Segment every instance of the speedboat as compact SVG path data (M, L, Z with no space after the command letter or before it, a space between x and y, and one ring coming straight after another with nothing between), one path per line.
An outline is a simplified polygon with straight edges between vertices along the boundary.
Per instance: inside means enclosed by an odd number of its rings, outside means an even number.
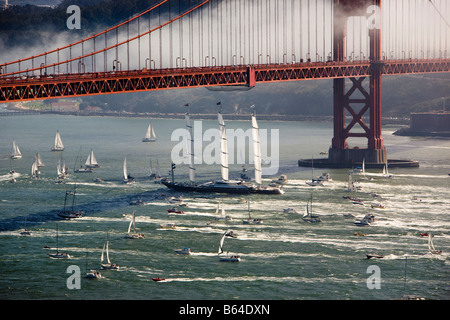
M294 210L296 209L290 208L284 208L283 211L283 213L298 213L298 211Z
M366 254L367 259L377 258L378 259L384 258L384 256L379 254Z
M160 281L164 281L166 279L158 277L154 277L154 278L151 279L156 282Z
M160 226L164 229L176 229L176 228L175 224L171 223L166 223L168 224L161 224Z
M67 253L63 253L58 251L54 254L49 254L49 257L55 259L70 259L70 255Z
M238 255L229 255L231 256L220 257L219 255L219 261L224 262L239 262L240 260L240 256Z
M252 218L245 220L243 220L243 224L249 224L253 225L258 224L262 224L264 220L256 218L251 219Z
M176 249L175 252L179 254L190 255L191 253L191 252L190 248L186 247L182 248L184 249Z
M87 272L85 278L92 279L98 279L102 278L101 274L99 274L101 273L95 270L89 270L91 271Z
M280 175L278 179L276 179L272 180L272 183L283 185L289 182L288 181L286 174L285 176L285 174L281 174L283 175Z
M183 213L185 212L183 211L182 211L178 209L177 209L174 207L173 207L166 210L170 213L184 214Z
M371 208L376 209L385 209L385 208L382 204L378 203L377 204L373 204L372 203Z

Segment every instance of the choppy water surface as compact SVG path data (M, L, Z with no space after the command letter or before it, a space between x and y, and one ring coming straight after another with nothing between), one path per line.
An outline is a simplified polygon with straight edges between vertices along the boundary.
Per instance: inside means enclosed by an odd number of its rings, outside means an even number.
M155 143L142 143L149 119L42 116L0 117L0 240L0 298L8 299L398 299L405 293L431 299L449 299L450 203L450 140L392 136L393 128L384 128L384 138L390 158L419 160L421 167L412 169L390 169L395 177L387 179L374 169L367 174L373 179L359 182L360 190L347 193L348 169L328 170L333 180L320 187L313 188L304 183L312 176L311 168L297 168L297 160L301 158L320 157L319 152L329 149L333 124L324 122L259 122L261 128L280 130L280 174L285 173L289 180L283 195L275 196L254 195L245 197L251 204L251 216L263 219L263 225L244 225L241 220L247 218L247 204L240 202L241 196L177 194L148 178L150 159L155 166L157 158L165 175L169 171L171 150L177 142L170 141L173 130L184 127L182 120L152 120L158 139ZM102 280L81 279L81 289L67 289L68 265L80 266L82 277L87 269L99 269L102 246L109 239L111 260L121 266L120 271L104 270ZM54 211L63 207L65 191L77 185L76 207L86 212L81 219L69 221L58 219ZM71 172L65 184L56 184L56 166L60 152L50 152L56 130L60 131L66 150L61 154ZM216 254L221 235L226 229L235 231L237 238L225 240L225 250L241 255L240 263L220 263ZM91 148L101 166L92 173L76 174L72 173L76 160L84 162ZM146 239L138 240L123 239L130 221L128 215L136 209L136 226ZM198 180L219 179L219 165L197 165ZM183 215L168 214L168 198L180 195L188 205ZM368 289L366 281L371 274L366 271L370 265L378 266L381 273L381 289ZM307 223L302 220L306 202L312 195L313 211L321 216L322 223ZM45 165L40 179L31 179L31 167L35 152L40 153ZM59 249L71 253L71 260L53 260L47 255L55 249L57 228ZM352 221L372 212L378 220L369 227L356 227ZM216 204L223 200L227 215L232 215L233 221L214 220ZM127 156L128 172L137 179L134 185L123 185L122 180L122 165ZM419 235L426 232L432 233L435 248L444 251L438 256L428 253L427 238ZM24 154L21 160L9 160L14 138ZM227 122L228 128L250 129L250 123L243 121ZM178 165L175 179L187 179L187 166ZM193 252L191 256L178 255L173 250L189 246ZM382 260L366 260L366 254L376 252L385 256ZM218 127L216 121L202 121L203 129ZM32 229L32 236L22 236L18 233L23 226ZM352 204L345 196L359 197L365 205ZM231 176L238 176L241 165L231 165ZM11 167L16 171L17 183L9 183ZM175 223L177 229L163 229L160 224ZM372 204L380 202L385 206L384 210L370 208ZM295 208L300 213L284 213L283 208ZM143 200L145 205L129 205L132 200ZM406 255L408 260L406 283L404 279ZM152 282L153 277L165 278L163 282ZM264 177L267 185L275 177ZM319 175L324 170L316 169L313 175ZM351 212L356 218L343 217ZM381 198L375 198L369 193L377 193Z

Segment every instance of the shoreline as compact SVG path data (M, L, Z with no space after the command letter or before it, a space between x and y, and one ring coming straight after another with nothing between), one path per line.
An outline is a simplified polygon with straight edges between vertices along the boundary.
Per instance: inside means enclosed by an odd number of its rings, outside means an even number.
M9 111L0 112L0 116L9 116L50 114L59 115L84 116L99 117L120 117L141 118L164 119L184 119L184 113L144 113L122 112L82 112L84 111L72 112L44 111L10 107L5 109ZM308 121L333 122L333 116L313 115L280 115L258 114L258 119L264 121ZM409 119L404 118L382 117L383 124L404 124L409 123ZM249 114L222 114L228 120L243 121L248 120ZM217 113L213 114L190 114L198 120L217 120Z

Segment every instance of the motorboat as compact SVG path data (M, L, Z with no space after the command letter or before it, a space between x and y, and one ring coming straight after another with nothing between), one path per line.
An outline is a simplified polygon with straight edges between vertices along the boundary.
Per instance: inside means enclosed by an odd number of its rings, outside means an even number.
M379 259L384 258L384 256L379 254L373 253L375 254L366 254L367 259L371 259L374 258Z
M355 220L354 223L357 226L370 226L371 223L375 221L375 216L371 214L367 214L363 217L365 218Z
M283 211L283 213L300 213L297 211L293 208L284 208Z
M102 277L101 273L95 270L90 270L90 271L86 273L85 278L92 279L98 279L102 278Z
M168 213L184 214L184 211L182 211L174 207L170 207L172 208L167 209Z
M160 227L164 229L176 229L176 228L175 224L171 223L166 223L168 224L161 224Z
M165 278L155 277L151 279L156 282L162 281L166 280L164 279Z
M189 247L185 247L181 249L177 249L174 251L178 254L190 255L191 253L191 251Z
M271 180L273 181L271 182L277 184L281 185L284 185L288 183L288 180L286 175L285 174L281 174L283 175L280 175L278 179Z

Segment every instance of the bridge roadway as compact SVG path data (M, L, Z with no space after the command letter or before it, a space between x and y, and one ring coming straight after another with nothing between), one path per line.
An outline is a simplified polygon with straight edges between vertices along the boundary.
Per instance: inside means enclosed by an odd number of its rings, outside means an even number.
M370 76L373 65L382 64L382 75L395 75L421 73L438 73L450 71L450 59L436 59L416 60L410 59L408 60L358 61L348 62L309 62L280 64L221 66L190 68L152 69L106 72L55 74L14 77L0 76L0 102L9 102L92 95L143 91L176 89L198 87L231 86L246 86L253 87L258 83L345 78Z

